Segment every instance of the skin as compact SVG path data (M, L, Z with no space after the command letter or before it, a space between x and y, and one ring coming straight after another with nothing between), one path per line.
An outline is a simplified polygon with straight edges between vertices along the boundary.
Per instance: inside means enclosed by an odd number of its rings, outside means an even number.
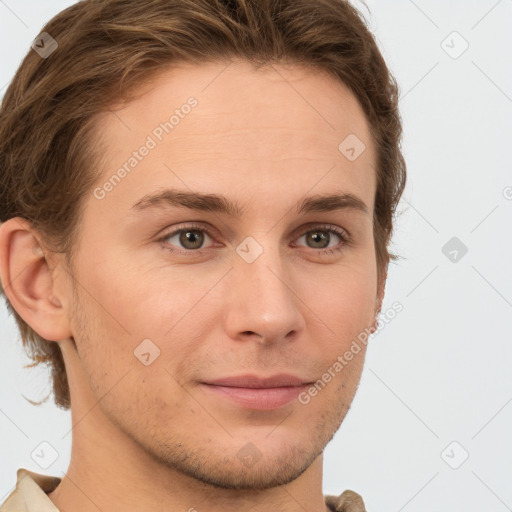
M102 200L87 195L73 276L61 256L42 249L44 240L21 218L11 219L0 227L1 278L9 300L29 325L44 338L58 342L64 355L72 401L72 456L66 476L49 497L61 511L129 510L134 511L325 511L322 489L323 450L339 428L354 398L364 364L365 346L307 405L294 401L270 412L245 409L204 390L199 381L247 373L268 376L287 372L314 383L347 350L359 333L372 326L383 295L385 278L378 283L372 221L376 182L375 169L376 156L365 117L354 95L343 84L324 74L294 66L277 65L258 70L240 60L229 64L179 65L160 74L140 97L98 118L97 131L105 145L107 162L97 183L100 187L171 113L193 95L199 104ZM239 220L223 214L172 207L133 213L130 207L145 195L169 187L224 195L245 209ZM349 209L294 215L292 206L307 195L347 191L364 200L369 213ZM212 230L204 235L201 253L177 234L159 243L157 238L194 222ZM349 232L351 243L343 244L334 232L323 246L307 235L318 223L336 226ZM352 163L337 148L350 132L366 143L366 150ZM146 367L133 352L147 337L160 349L160 356ZM241 258L235 249L250 235L264 250L252 264ZM237 454L248 443L259 458L254 464L243 464ZM333 254L320 253L325 246L341 249Z

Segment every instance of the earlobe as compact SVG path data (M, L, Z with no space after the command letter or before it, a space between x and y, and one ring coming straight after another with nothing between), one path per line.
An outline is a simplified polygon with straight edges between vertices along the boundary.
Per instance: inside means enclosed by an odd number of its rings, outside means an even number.
M61 301L57 296L52 272L37 235L25 219L18 217L8 220L0 225L0 277L5 294L12 306L28 325L43 338L52 341L58 341L71 336L67 315Z

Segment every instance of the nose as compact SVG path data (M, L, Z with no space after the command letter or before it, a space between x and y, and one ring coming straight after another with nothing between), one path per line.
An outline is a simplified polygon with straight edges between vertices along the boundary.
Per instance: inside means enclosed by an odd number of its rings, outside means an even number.
M264 345L293 341L304 328L304 318L301 312L301 306L304 307L301 296L300 284L293 281L293 273L283 260L278 248L267 249L265 246L262 253L253 261L235 253L233 259L233 265L226 288L225 299L225 328L228 335L235 340L244 340L253 339Z

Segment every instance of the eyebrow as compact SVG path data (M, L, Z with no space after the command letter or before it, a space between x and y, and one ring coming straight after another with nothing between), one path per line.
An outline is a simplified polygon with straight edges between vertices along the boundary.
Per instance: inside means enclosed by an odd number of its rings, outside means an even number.
M135 211L143 211L153 209L169 207L178 207L201 211L220 213L236 218L240 218L246 210L236 201L232 201L222 195L216 194L202 194L197 192L185 191L174 189L166 189L156 193L145 195L130 208ZM294 212L299 215L314 212L326 212L340 210L354 210L365 214L369 213L368 208L362 199L351 193L336 193L330 194L326 193L311 196L297 202L294 206Z

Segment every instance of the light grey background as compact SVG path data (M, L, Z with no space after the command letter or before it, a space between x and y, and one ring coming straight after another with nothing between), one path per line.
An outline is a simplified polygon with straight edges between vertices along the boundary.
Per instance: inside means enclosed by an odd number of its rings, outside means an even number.
M512 0L453 1L367 0L370 15L363 4L355 2L366 16L388 64L401 86L401 109L404 125L404 146L409 178L398 221L393 248L405 258L390 267L383 312L398 300L404 310L371 340L361 384L351 409L338 433L325 450L324 494L338 494L348 487L362 494L369 511L512 511L512 403L512 321L512 177L511 156L512 114ZM62 477L70 460L70 415L47 403L36 408L22 398L41 399L50 391L47 370L21 368L30 361L22 352L14 322L1 307L0 312L0 503L14 487L17 467ZM73 1L0 0L0 96L44 23ZM29 455L44 440L57 449L59 458L44 471ZM454 236L467 246L469 252L453 263L441 249ZM462 37L470 46L457 57L464 44Z

